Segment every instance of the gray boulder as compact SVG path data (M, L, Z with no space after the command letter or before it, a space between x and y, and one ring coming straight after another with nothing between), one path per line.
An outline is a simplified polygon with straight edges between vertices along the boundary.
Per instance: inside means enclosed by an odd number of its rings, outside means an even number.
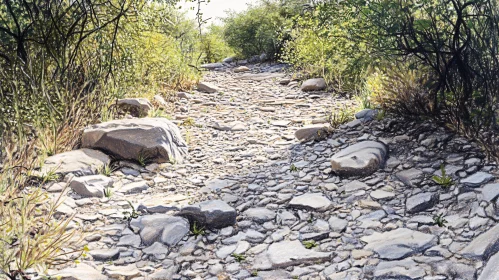
M71 189L83 197L95 197L100 198L104 197L104 190L107 188L112 186L114 182L112 179L103 175L92 175L90 176L76 177L71 181L69 185Z
M126 98L124 99L118 99L117 103L118 107L126 111L130 112L133 116L138 117L142 117L147 116L148 112L154 108L147 98Z
M301 86L301 90L304 91L317 91L326 89L326 83L324 79L322 78L317 78L313 79L305 80Z
M212 229L218 229L234 225L236 222L236 217L237 215L236 210L223 201L219 200L212 200L206 201L200 203L187 206L181 209L178 215L185 217L194 223L195 221L198 226L206 227Z
M99 151L90 149L80 149L59 154L46 158L40 172L42 174L46 174L53 171L58 174L64 175L70 173L74 174L77 176L91 175L95 174L97 170L110 163L110 158L105 154Z
M364 141L348 147L335 154L331 159L331 167L334 172L341 176L353 176L370 175L383 166L386 160L388 152L388 149L386 145L380 142L372 141Z
M133 160L137 160L141 157L150 161L154 161L160 163L173 161L181 162L188 151L187 145L181 136L180 131L177 126L168 120L163 118L144 118L142 119L131 119L117 120L94 125L85 129L82 138L82 146L88 148L93 148L102 150L112 155L117 159Z

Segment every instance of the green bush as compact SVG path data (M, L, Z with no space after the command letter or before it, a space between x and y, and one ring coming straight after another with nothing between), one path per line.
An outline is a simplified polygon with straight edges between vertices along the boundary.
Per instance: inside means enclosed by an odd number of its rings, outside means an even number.
M234 56L235 54L233 50L227 43L224 39L224 26L212 24L207 27L207 29L202 35L199 42L200 46L200 51L203 55L202 62L207 63L220 62L225 58Z

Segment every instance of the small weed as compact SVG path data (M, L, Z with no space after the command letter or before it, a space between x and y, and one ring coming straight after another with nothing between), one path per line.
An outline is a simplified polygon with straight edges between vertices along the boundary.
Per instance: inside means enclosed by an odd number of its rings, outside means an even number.
M192 134L190 130L186 130L185 135L185 140L188 145L191 144L192 136Z
M144 167L149 163L151 158L150 157L146 152L142 151L138 154L137 161L142 167Z
M172 119L171 116L165 113L163 108L154 108L148 112L148 116L152 118L161 118Z
M190 117L186 118L182 123L182 126L188 127L191 126L195 126L196 124L194 119Z
M376 118L377 121L380 121L384 119L386 115L386 111L385 110L381 110L381 109L377 111Z
M205 235L205 232L204 227L198 227L197 222L194 222L191 228L191 235L195 236L196 237L200 235Z
M433 219L436 225L438 225L440 227L444 227L445 225L448 221L444 219L442 212L441 214L437 215L434 216Z
M311 249L318 246L316 242L314 240L310 240L308 241L303 241L302 243L305 247L307 249Z
M139 217L139 214L133 206L131 202L129 201L127 201L131 209L131 211L126 211L122 212L124 216L123 219L124 220L128 222L129 222L133 219L135 219Z
M447 175L445 170L445 166L442 164L440 168L442 174L443 175L439 176L436 175L432 177L433 181L438 184L445 188L447 188L453 185L454 181L453 183L452 177Z
M298 172L299 170L300 169L293 164L291 164L290 168L290 172Z
M327 119L329 123L332 128L337 128L341 125L345 123L346 123L352 119L352 112L345 105L345 107L339 110L331 112Z
M309 223L313 223L315 220L313 213L311 213L309 219L306 221Z
M251 276L255 277L258 276L258 271L257 270L253 270L251 273Z
M99 174L103 175L108 177L112 175L111 174L117 170L117 167L113 166L109 164L107 164L101 167L97 170Z
M104 189L104 194L106 198L110 198L111 197L113 193L111 188L109 187L108 187Z
M49 170L44 173L39 175L38 178L41 180L42 184L53 181L57 181L60 177L60 175L56 173L57 168L54 168Z
M232 255L235 259L238 262L242 262L246 260L246 256L242 255L244 254L239 254L233 253Z

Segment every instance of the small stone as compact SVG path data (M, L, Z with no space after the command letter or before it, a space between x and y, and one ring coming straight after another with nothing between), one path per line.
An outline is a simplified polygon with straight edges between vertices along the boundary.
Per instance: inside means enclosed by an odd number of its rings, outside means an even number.
M320 193L309 193L293 198L289 203L289 207L300 209L315 210L313 211L323 212L329 209L332 205L331 201Z
M497 184L488 184L483 187L482 192L483 199L490 202L494 201L499 195L499 183L495 183Z
M301 90L304 91L315 91L322 90L326 89L326 83L324 79L322 78L317 78L313 79L305 80L301 86Z
M198 91L204 92L207 93L215 93L221 90L216 86L210 83L206 82L199 82L197 86Z
M244 212L245 216L254 221L258 223L263 223L269 221L274 220L277 214L273 211L265 208L250 208Z
M431 208L437 204L438 202L438 195L434 193L421 193L407 198L406 204L406 208L408 213L415 213L419 212L424 211Z
M218 229L234 225L236 221L236 210L223 201L219 200L211 200L196 204L187 206L181 209L178 215L183 216L189 219L190 221L195 222L200 226L205 226L211 229Z
M107 188L112 186L114 182L112 179L103 175L92 175L90 176L76 177L71 181L69 187L74 191L83 197L95 197L100 198L104 197L104 190Z
M488 173L484 172L478 172L466 178L461 180L461 183L466 186L471 187L478 187L495 179L496 178L492 175Z

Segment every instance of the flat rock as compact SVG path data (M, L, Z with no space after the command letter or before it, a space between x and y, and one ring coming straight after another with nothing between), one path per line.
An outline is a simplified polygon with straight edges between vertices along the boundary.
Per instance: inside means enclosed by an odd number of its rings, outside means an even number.
M406 185L411 187L415 187L422 181L424 174L422 171L414 168L402 171L395 174L398 179Z
M376 279L422 279L426 274L425 270L421 267L414 261L411 259L404 259L406 260L394 261L383 261L378 264L375 269L374 275Z
M407 198L406 203L406 209L408 213L417 213L431 208L437 204L438 202L438 195L439 194L426 192L427 193L421 193Z
M486 280L499 279L499 253L497 253L491 257L488 261L483 270L478 278L478 280Z
M188 218L192 222L196 222L200 226L204 226L211 229L218 229L234 225L236 221L237 214L235 209L230 206L225 202L220 200L212 200L206 201L200 203L187 206L181 209L178 215Z
M216 122L211 126L214 128L218 130L225 131L243 131L248 129L245 123L239 121L236 121L227 123L220 122Z
M371 235L362 237L361 240L368 243L363 249L374 251L379 254L381 259L394 260L398 260L421 252L437 244L437 237L433 235L423 233L405 228L401 228L381 233L380 232L376 232Z
M249 74L245 74L235 77L234 78L234 79L239 80L244 80L261 81L269 79L277 78L281 78L285 76L285 74L281 73L263 73L253 74L247 73Z
M251 208L245 211L244 214L247 217L251 220L252 220L258 223L263 223L269 221L274 220L276 216L276 212L273 211L266 208L260 207L258 208Z
M95 280L106 280L109 278L101 274L98 270L91 266L84 263L80 263L74 267L70 267L56 272L52 276L57 279L66 280L86 280L90 279Z
M312 125L300 129L295 132L295 136L297 140L301 141L305 141L318 140L323 138L328 135L329 131L329 127L322 125Z
M234 69L234 73L239 73L251 71L250 70L248 67L244 66L240 66Z
M70 173L74 174L77 176L91 175L96 174L96 171L101 168L110 163L110 157L100 151L89 149L80 149L63 153L48 157L41 168L40 173L44 174L55 171L55 173L64 175Z
M105 267L105 274L107 275L113 279L119 279L130 280L141 275L141 274L136 265L137 264L129 264L131 265L121 266L116 266L114 265Z
M206 82L199 82L197 86L197 90L201 92L210 93L215 93L220 91L220 89L216 86L210 83Z
M482 189L482 195L484 200L492 202L493 201L499 196L499 183L495 183L493 184L489 184L485 185Z
M313 250L306 249L300 241L297 240L293 241L284 241L276 243L271 244L267 250L264 254L263 258L259 259L259 261L268 259L270 265L269 269L283 268L291 266L298 266L304 264L313 264L318 262L322 262L330 260L331 253L322 252L318 252Z
M302 91L317 91L326 89L326 81L322 78L316 78L312 79L309 79L303 82L300 88L301 88Z
M460 182L464 185L470 187L478 187L495 179L496 178L492 175L488 173L484 172L478 172L468 177L461 180Z
M204 69L211 70L215 70L213 69L224 67L224 64L222 63L210 63L206 64L202 64L200 67Z
M464 248L460 252L460 254L467 258L485 260L499 251L499 225L496 225L484 233L475 238Z
M393 198L394 196L395 198L395 193L382 190L376 190L372 192L371 191L370 195L373 199L378 200L388 200Z
M344 176L353 176L370 175L384 165L387 156L388 150L387 146L382 143L374 141L364 141L350 146L336 153L331 159L331 166L333 171L339 175Z
M293 198L289 203L289 207L300 209L315 210L313 211L323 212L327 210L332 206L332 202L326 197L319 193L306 193L308 194L301 195Z
M92 250L88 253L93 257L94 260L99 261L108 261L117 260L119 257L120 252L119 248L115 248L113 249Z
M170 121L164 118L145 118L141 119L126 119L107 122L91 126L84 130L82 138L82 147L99 149L112 155L117 159L133 160L137 161L141 157L146 160L161 163L174 161L181 162L188 151L187 145L181 136L179 128Z
M146 190L150 187L149 186L146 181L139 181L137 182L133 182L125 184L119 189L119 192L126 194L130 194L139 193Z
M69 185L72 190L83 197L95 197L100 198L104 197L104 190L109 187L113 186L114 180L110 178L103 175L92 175L88 176L78 177L73 178Z

